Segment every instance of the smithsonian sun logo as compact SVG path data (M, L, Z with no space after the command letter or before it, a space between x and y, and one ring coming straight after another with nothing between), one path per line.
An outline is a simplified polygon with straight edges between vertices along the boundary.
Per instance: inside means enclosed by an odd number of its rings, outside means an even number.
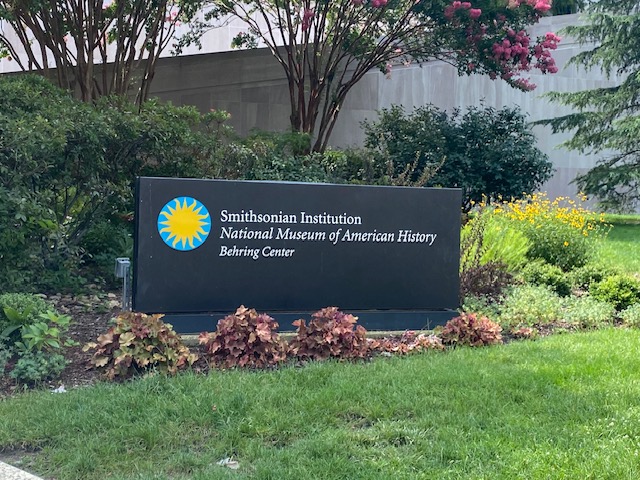
M185 197L173 198L162 208L158 216L157 224L159 233L164 243L175 250L184 251L188 251L196 249L206 241L211 229L211 220L210 215L206 207L199 201L191 197Z

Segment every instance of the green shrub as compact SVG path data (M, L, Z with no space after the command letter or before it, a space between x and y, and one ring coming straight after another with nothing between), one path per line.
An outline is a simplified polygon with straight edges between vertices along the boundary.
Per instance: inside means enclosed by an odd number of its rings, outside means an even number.
M568 271L584 265L593 257L597 243L608 233L608 226L604 222L604 217L597 218L579 203L571 199L560 197L552 201L543 193L536 193L519 200L504 202L495 209L495 213L510 220L513 226L526 235L530 241L530 247L527 253L528 258L534 260L539 259Z
M190 353L170 324L164 323L161 319L162 315L148 315L141 313L127 312L119 315L115 320L115 325L106 332L98 337L97 341L88 343L83 347L83 351L94 350L91 363L94 367L104 372L107 378L111 379L120 378L128 378L138 373L144 373L150 370L154 370L166 374L175 374L178 370L194 363L197 359L197 355Z
M535 285L544 285L548 286L559 295L564 297L571 294L571 281L567 274L558 266L539 262L532 262L523 268L522 275L526 282Z
M482 346L502 343L501 329L500 325L490 320L486 317L479 317L473 313L462 313L461 315L450 320L446 323L440 335L444 344L448 345L463 346Z
M229 368L238 367L249 367L262 368L276 365L286 360L286 344L281 341L277 332L278 324L274 319L265 314L259 314L253 309L248 309L242 306L235 313L218 321L216 331L212 333L205 332L200 335L199 341L204 347L207 358L217 365Z
M225 112L209 112L202 115L193 107L176 107L153 99L138 107L123 97L102 98L94 103L79 102L40 76L20 75L0 78L0 128L3 137L0 152L0 291L29 291L58 292L81 289L94 271L85 272L85 246L91 255L103 252L102 247L111 245L106 237L83 239L99 223L114 223L133 210L133 180L136 175L213 178L244 178L249 167L243 163L245 148L232 141L233 133L224 123L228 117Z
M356 326L357 318L339 311L337 307L328 307L313 314L308 326L303 319L296 320L293 325L297 327L296 334L290 343L290 353L294 356L307 360L324 360L328 358L350 359L367 357L368 345L366 338L366 330L360 325Z
M365 146L392 159L396 175L400 174L415 163L417 168L413 169L412 180L416 180L427 170L439 166L429 180L428 186L458 187L463 189L463 210L468 211L474 202L479 203L485 196L490 199L520 197L526 192L532 192L552 175L552 165L536 145L536 140L524 115L518 107L507 107L499 110L483 106L470 108L464 113L456 109L449 114L432 105L427 105L416 109L408 115L400 105L381 110L377 122L363 122L366 137Z
M592 296L597 299L608 302L614 306L618 311L623 310L636 303L640 302L640 282L632 277L621 275L615 275L606 278L599 282L591 285L589 291Z
M492 210L488 210L489 220L485 229L481 261L481 263L487 263L491 261L498 262L505 264L511 272L517 271L527 263L527 256L530 246L530 242L526 235L516 228L503 218L493 214Z
M499 318L500 307L498 303L484 296L469 295L464 298L461 310L466 313L475 313L481 316L491 318Z
M589 296L581 297L570 297L565 300L564 305L564 319L568 322L577 324L584 328L596 328L606 324L612 324L615 316L615 308L607 302L598 300Z
M619 315L622 320L627 324L636 327L640 327L640 303L636 303L628 307L622 311Z
M605 278L619 273L614 268L596 264L589 263L573 270L568 274L573 287L585 290L588 290L592 284L600 282Z
M132 226L131 222L102 219L94 223L83 237L80 244L84 254L83 273L95 283L99 283L107 288L116 289L121 281L114 276L114 259L120 257L133 258L133 245Z
M48 311L39 315L39 321L29 324L23 325L20 331L21 341L14 343L18 352L33 351L45 351L50 353L54 353L64 347L76 346L78 343L65 336L71 322L71 317L64 315L60 315L52 311Z
M503 302L499 319L499 323L504 327L532 326L536 325L553 323L561 319L561 300L559 296L548 287L544 286L529 285L515 286L507 293Z
M52 309L51 305L39 296L33 294L23 293L8 293L0 295L0 337L7 337L7 343L11 345L19 340L20 335L19 331L23 326L37 322L41 315Z
M22 383L38 383L45 380L49 380L57 378L62 372L67 364L67 362L61 354L41 351L26 351L20 353L19 358L10 373L11 377Z
M527 253L529 249L529 240L524 234L503 217L495 214L493 208L483 208L466 223L461 232L461 244L465 244L478 228L482 228L482 238L473 248L479 248L479 264L485 264L491 262L498 262L504 264L509 272L515 272L527 263ZM475 251L469 253L476 255Z

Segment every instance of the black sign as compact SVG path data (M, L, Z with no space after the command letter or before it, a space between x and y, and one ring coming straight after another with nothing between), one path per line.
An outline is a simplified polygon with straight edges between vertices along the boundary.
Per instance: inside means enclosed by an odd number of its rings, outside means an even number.
M136 233L133 306L135 310L151 313L188 314L213 312L230 313L243 304L276 317L275 312L311 312L327 306L337 306L344 311L380 311L441 310L457 308L461 192L456 189L443 189L157 178L139 178L137 186Z

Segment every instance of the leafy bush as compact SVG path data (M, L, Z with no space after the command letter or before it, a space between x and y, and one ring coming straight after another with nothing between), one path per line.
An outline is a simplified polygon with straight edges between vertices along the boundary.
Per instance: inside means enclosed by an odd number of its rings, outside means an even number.
M608 277L618 273L616 269L602 265L590 263L573 270L569 273L569 278L574 288L588 290L592 284L597 283Z
M468 255L478 256L477 264L485 264L489 262L498 262L504 264L510 273L517 271L527 263L527 254L529 247L529 240L523 233L513 226L509 220L500 215L496 215L493 209L482 204L474 216L466 223L461 232L461 244L466 245L470 239L472 243ZM478 236L478 230L481 230L481 238L473 239Z
M499 318L500 307L499 303L485 296L469 295L465 297L461 307L461 311L467 313L474 313L478 315L490 318Z
M547 324L555 322L561 319L562 314L560 297L548 287L544 286L526 285L513 287L506 295L503 302L499 319L500 324L504 327L532 326L539 324Z
M78 343L65 336L71 322L71 317L64 315L60 315L52 311L48 311L40 316L39 321L29 324L23 325L20 332L21 337L21 341L15 343L18 352L33 351L54 353L64 347L74 346Z
M246 174L246 168L230 165L240 157L231 146L232 131L224 125L227 115L223 112L212 112L202 115L193 107L177 107L151 100L139 107L123 98L103 98L93 104L73 100L67 92L56 88L41 76L0 77L0 131L3 137L0 152L0 291L59 291L80 289L86 282L81 269L84 258L83 238L96 222L113 222L133 209L133 180L136 175L196 177L238 177Z
M368 352L368 344L366 338L366 330L360 325L356 326L357 317L339 311L337 307L327 307L313 314L308 326L303 319L296 320L293 325L297 327L296 335L290 343L290 354L302 359L323 360L331 357L343 359L364 358Z
M119 285L119 279L116 279L113 273L114 265L114 259L118 257L133 258L133 224L128 220L128 216L121 218L101 219L92 224L87 232L79 242L83 252L83 272L94 283L99 283L108 288L116 289Z
M484 215L489 215L484 234L481 263L499 262L505 265L510 273L518 270L527 263L527 256L530 246L530 242L526 236L502 217L494 214L493 208L485 210Z
M636 327L640 327L640 303L636 303L628 307L622 311L619 315L622 320L627 324Z
M537 147L536 140L524 115L518 107L498 109L488 107L471 107L464 114L459 110L455 110L450 115L432 105L416 108L412 114L406 114L401 106L380 110L378 122L363 122L366 138L365 143L371 150L382 152L394 161L395 175L399 174L416 162L412 180L417 180L426 169L438 168L428 181L430 186L459 187L463 189L463 209L467 211L486 196L490 201L500 196L520 198L524 192L531 193L552 175L552 165L547 158Z
M248 309L242 306L235 313L218 321L216 331L212 333L203 332L199 338L200 344L204 346L207 357L217 365L221 365L229 368L238 367L251 367L262 368L279 364L286 359L286 346L277 333L278 323L272 318L265 314L259 314L253 309Z
M559 295L565 297L571 294L571 282L569 277L558 266L540 262L532 262L523 268L522 275L526 282L535 285L544 285L548 286Z
M592 284L589 290L591 296L597 299L608 302L614 306L618 311L623 310L636 303L640 302L640 282L632 277L624 275L614 275L604 279L597 283Z
M513 225L525 234L530 241L530 247L527 253L528 259L539 259L568 271L586 264L591 258L598 240L603 238L608 232L608 227L604 222L604 216L596 220L592 213L573 200L560 197L552 201L547 198L545 194L537 193L520 200L505 202L495 209L495 213L511 220Z
M10 376L20 382L27 383L38 383L45 380L55 379L61 374L67 364L67 362L61 354L42 351L24 351L19 354L20 356L10 373Z
M152 369L165 374L175 374L178 370L194 363L197 359L197 355L190 353L189 348L185 346L171 325L161 321L162 315L147 315L142 313L126 312L115 318L115 324L108 331L97 338L97 342L90 342L83 347L83 351L94 350L90 363L96 368L104 372L109 379L130 377L137 373L143 373Z
M0 337L6 337L6 342L11 345L20 339L19 331L24 325L28 325L38 321L41 315L52 309L52 306L39 296L26 293L7 293L0 295Z
M448 321L441 332L441 337L444 344L460 346L482 346L502 343L501 329L500 325L490 320L486 317L482 317L478 318L475 313L463 313L458 316Z
M564 305L564 319L568 322L577 324L584 328L596 328L606 324L612 324L615 316L615 308L610 304L606 302L598 300L589 296L571 297L565 300Z

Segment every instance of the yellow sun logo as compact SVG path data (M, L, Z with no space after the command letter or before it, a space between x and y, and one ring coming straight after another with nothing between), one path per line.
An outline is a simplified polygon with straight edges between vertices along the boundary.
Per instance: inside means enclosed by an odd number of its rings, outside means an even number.
M178 197L168 202L161 210L158 216L158 231L163 241L172 248L181 251L188 251L197 248L203 244L209 234L211 227L211 221L209 213L206 207L199 201L191 197Z

